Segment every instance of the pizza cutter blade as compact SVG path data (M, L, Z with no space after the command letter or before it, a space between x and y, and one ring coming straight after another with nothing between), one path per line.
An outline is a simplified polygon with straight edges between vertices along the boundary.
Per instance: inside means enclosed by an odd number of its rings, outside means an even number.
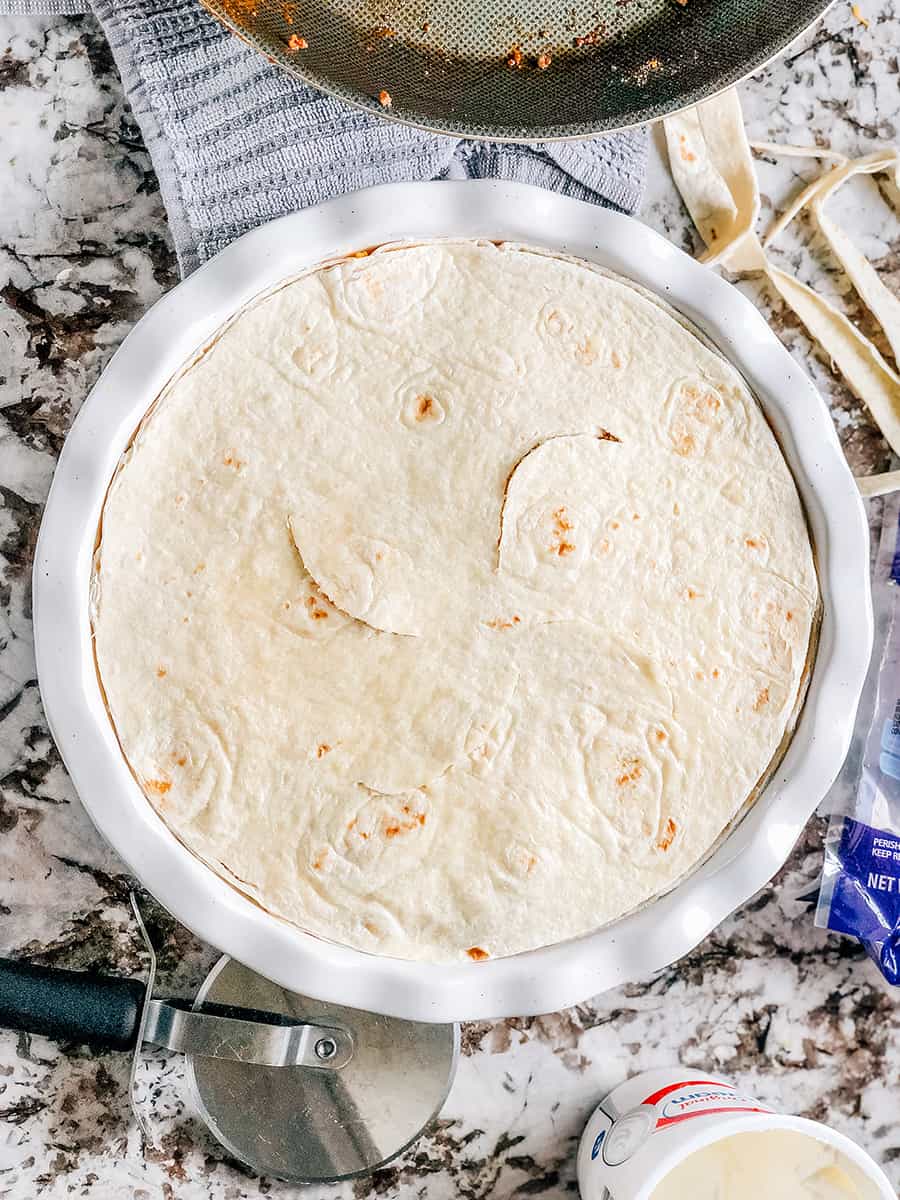
M193 1091L197 1113L229 1153L258 1173L301 1182L331 1182L368 1173L395 1158L425 1130L444 1103L455 1074L459 1042L458 1025L409 1022L324 1003L291 993L225 956L214 967L193 1003L155 996L156 955L134 895L131 904L150 959L146 981L50 968L0 957L0 1027L132 1054L130 1095L134 1116L150 1145L154 1138L137 1097L136 1076L145 1042L185 1054L187 1083Z
M289 992L226 956L216 965L201 988L193 1009L201 1013L212 1007L236 1007L280 1014L292 1021L346 1029L353 1040L353 1056L338 1070L319 1070L302 1066L266 1066L218 1057L187 1055L187 1072L200 1116L229 1153L258 1173L305 1183L343 1180L371 1172L400 1155L433 1121L446 1099L455 1073L459 1047L459 1026L410 1022L327 1004Z

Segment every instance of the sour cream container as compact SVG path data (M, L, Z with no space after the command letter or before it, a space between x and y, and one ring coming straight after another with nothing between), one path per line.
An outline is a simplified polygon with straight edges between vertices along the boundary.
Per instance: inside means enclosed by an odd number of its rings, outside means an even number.
M618 1086L601 1102L590 1117L579 1145L577 1169L581 1200L651 1200L656 1189L681 1164L702 1150L742 1134L777 1131L815 1140L823 1145L823 1158L833 1162L837 1156L859 1186L844 1190L839 1183L824 1183L822 1191L794 1192L799 1196L832 1196L837 1200L898 1200L891 1184L877 1164L849 1138L822 1124L803 1118L780 1114L722 1077L675 1067L645 1072ZM696 1193L685 1192L685 1200L696 1200ZM766 1198L751 1187L746 1194ZM841 1171L836 1172L837 1179L851 1180Z

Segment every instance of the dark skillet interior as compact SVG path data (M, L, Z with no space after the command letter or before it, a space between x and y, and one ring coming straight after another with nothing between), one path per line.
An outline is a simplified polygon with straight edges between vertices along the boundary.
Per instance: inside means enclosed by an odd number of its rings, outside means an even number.
M546 140L584 136L649 121L701 100L734 83L778 53L828 7L828 0L651 0L427 0L261 0L203 0L211 12L255 46L301 79L346 101L406 122L454 134L497 140ZM293 51L287 47L291 33L303 38L309 46ZM377 99L382 90L391 94L391 109L384 109ZM541 55L551 56L545 70L536 65ZM507 64L519 51L521 66Z

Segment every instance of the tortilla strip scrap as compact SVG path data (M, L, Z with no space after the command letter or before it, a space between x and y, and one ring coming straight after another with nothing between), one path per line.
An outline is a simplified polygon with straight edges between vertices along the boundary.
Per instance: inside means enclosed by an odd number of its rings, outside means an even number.
M851 390L867 405L891 449L900 455L900 376L866 337L832 304L768 260L764 249L809 205L818 226L860 298L880 324L896 360L900 363L900 300L887 289L871 264L823 209L826 201L842 184L856 175L892 172L900 187L900 149L891 147L854 159L816 147L786 146L748 142L735 89L664 121L673 179L708 249L701 261L723 265L736 272L761 271L842 373ZM834 167L805 187L773 222L761 242L755 231L760 205L751 149L761 153L837 159ZM876 495L900 486L900 472L887 472L872 489L861 488L864 495Z

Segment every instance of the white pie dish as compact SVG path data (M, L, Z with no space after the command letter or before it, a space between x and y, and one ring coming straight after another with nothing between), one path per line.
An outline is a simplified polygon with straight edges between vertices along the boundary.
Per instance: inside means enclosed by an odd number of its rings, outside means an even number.
M664 966L686 952L775 873L843 762L871 649L867 523L824 403L752 305L733 288L635 220L520 184L465 182L391 185L346 197L266 225L240 239L160 301L129 335L81 409L63 450L46 508L35 559L34 608L39 680L50 727L86 808L103 835L157 899L194 932L277 983L320 999L406 1018L435 1021L485 1018L553 1010ZM166 382L235 312L257 295L321 260L392 240L448 236L483 237L546 246L596 262L658 293L701 329L743 374L765 409L799 486L816 548L823 602L822 629L805 705L788 751L754 805L702 866L673 891L613 925L568 942L482 963L434 965L371 955L314 937L267 913L200 862L164 825L138 787L120 751L97 678L90 633L89 583L98 522L110 478L138 423Z

